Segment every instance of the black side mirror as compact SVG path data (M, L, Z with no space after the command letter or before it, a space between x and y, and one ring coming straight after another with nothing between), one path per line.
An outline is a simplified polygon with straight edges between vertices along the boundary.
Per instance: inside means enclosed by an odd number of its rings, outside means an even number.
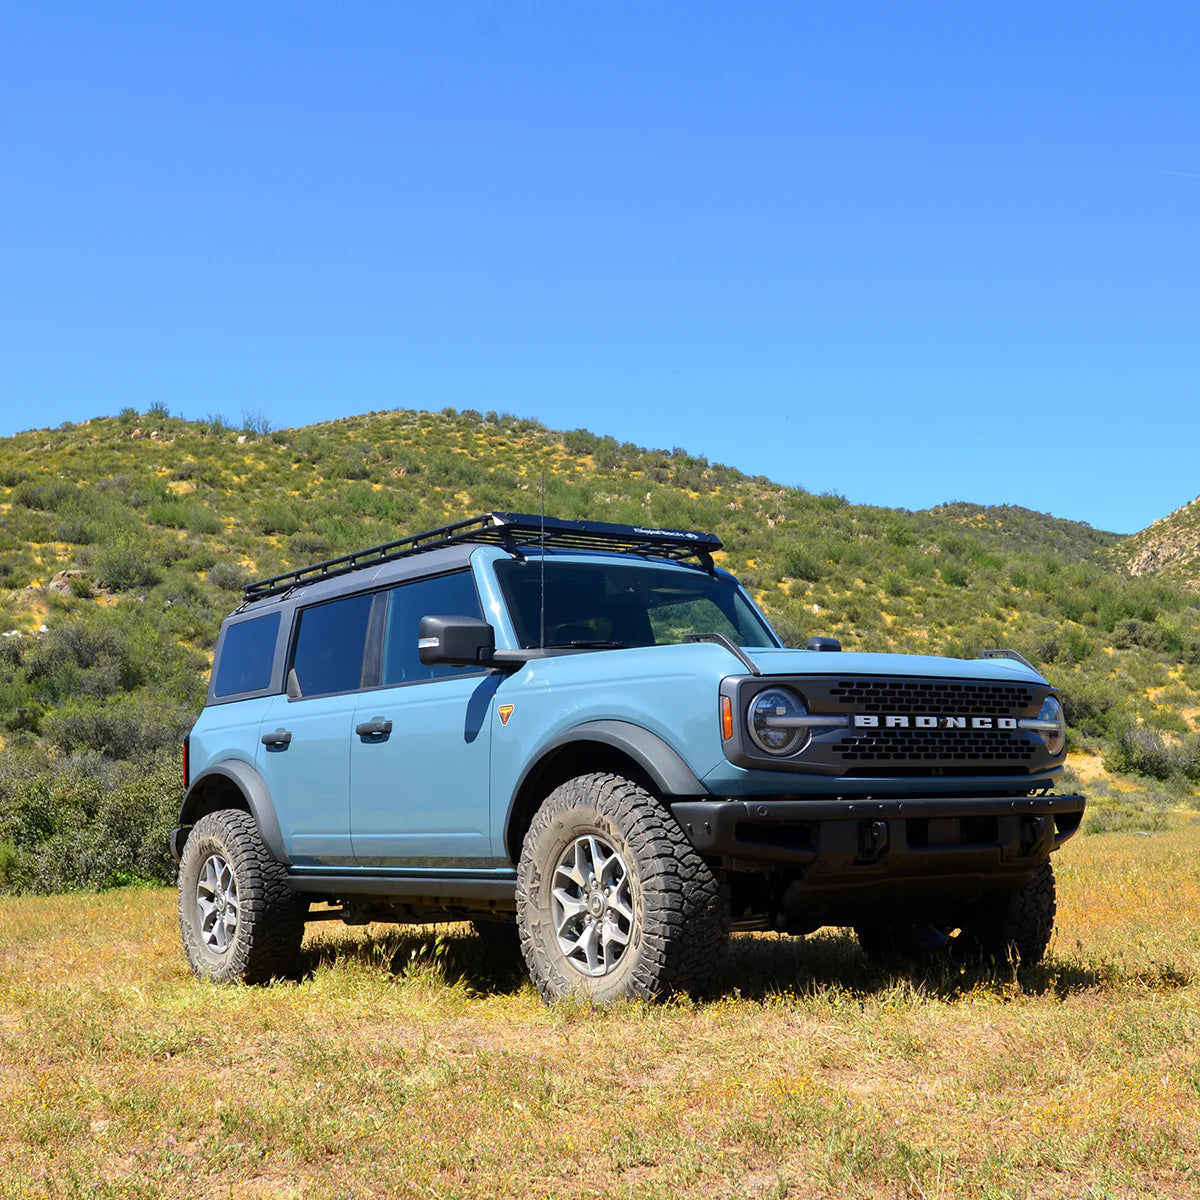
M824 652L834 652L841 651L842 647L839 640L831 637L814 636L809 639L807 645L807 649L811 651Z
M424 664L478 665L489 663L495 648L495 630L486 622L476 618L457 616L425 616L420 621L418 635L418 652L420 661Z

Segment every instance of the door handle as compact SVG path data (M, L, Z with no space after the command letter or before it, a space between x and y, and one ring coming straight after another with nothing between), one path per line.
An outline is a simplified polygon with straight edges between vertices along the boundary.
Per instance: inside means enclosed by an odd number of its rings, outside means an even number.
M356 724L356 733L364 737L389 735L394 723L389 719L377 717L369 721Z
M262 735L260 740L264 746L272 747L277 746L285 746L289 744L292 738L291 732L285 729L279 728L272 732L268 733Z

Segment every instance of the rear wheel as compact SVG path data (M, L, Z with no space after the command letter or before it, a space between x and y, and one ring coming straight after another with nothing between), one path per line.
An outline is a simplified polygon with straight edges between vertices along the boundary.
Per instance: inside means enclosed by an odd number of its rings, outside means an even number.
M619 775L591 774L568 781L546 798L525 836L518 872L517 907L522 949L533 983L547 1003L577 992L599 1003L627 997L653 1000L704 986L714 970L727 941L728 915L715 873L689 844L675 820L645 789Z
M185 844L179 868L179 926L189 965L199 978L221 982L264 983L275 977L293 977L298 971L307 903L291 891L286 881L286 869L271 856L260 836L254 819L245 811L228 809L206 815L195 824Z

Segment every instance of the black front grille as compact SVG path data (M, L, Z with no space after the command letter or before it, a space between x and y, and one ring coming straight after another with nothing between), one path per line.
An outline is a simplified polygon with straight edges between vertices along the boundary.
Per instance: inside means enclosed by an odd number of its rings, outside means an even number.
M974 682L958 682L900 679L841 680L829 689L829 696L834 703L859 712L883 712L907 715L966 715L974 717L1019 716L1031 708L1035 696L1030 689L1021 686Z
M968 730L896 730L878 730L847 737L830 747L838 759L849 762L909 762L992 763L1025 762L1033 758L1038 750L1027 735L1014 731Z

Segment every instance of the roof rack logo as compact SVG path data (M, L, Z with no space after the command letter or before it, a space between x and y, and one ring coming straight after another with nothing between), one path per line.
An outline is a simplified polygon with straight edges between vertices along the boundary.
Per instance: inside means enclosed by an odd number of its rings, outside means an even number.
M692 540L698 540L699 536L696 532L657 529L650 529L639 527L634 527L633 532L637 534L649 536L662 537L680 538Z

